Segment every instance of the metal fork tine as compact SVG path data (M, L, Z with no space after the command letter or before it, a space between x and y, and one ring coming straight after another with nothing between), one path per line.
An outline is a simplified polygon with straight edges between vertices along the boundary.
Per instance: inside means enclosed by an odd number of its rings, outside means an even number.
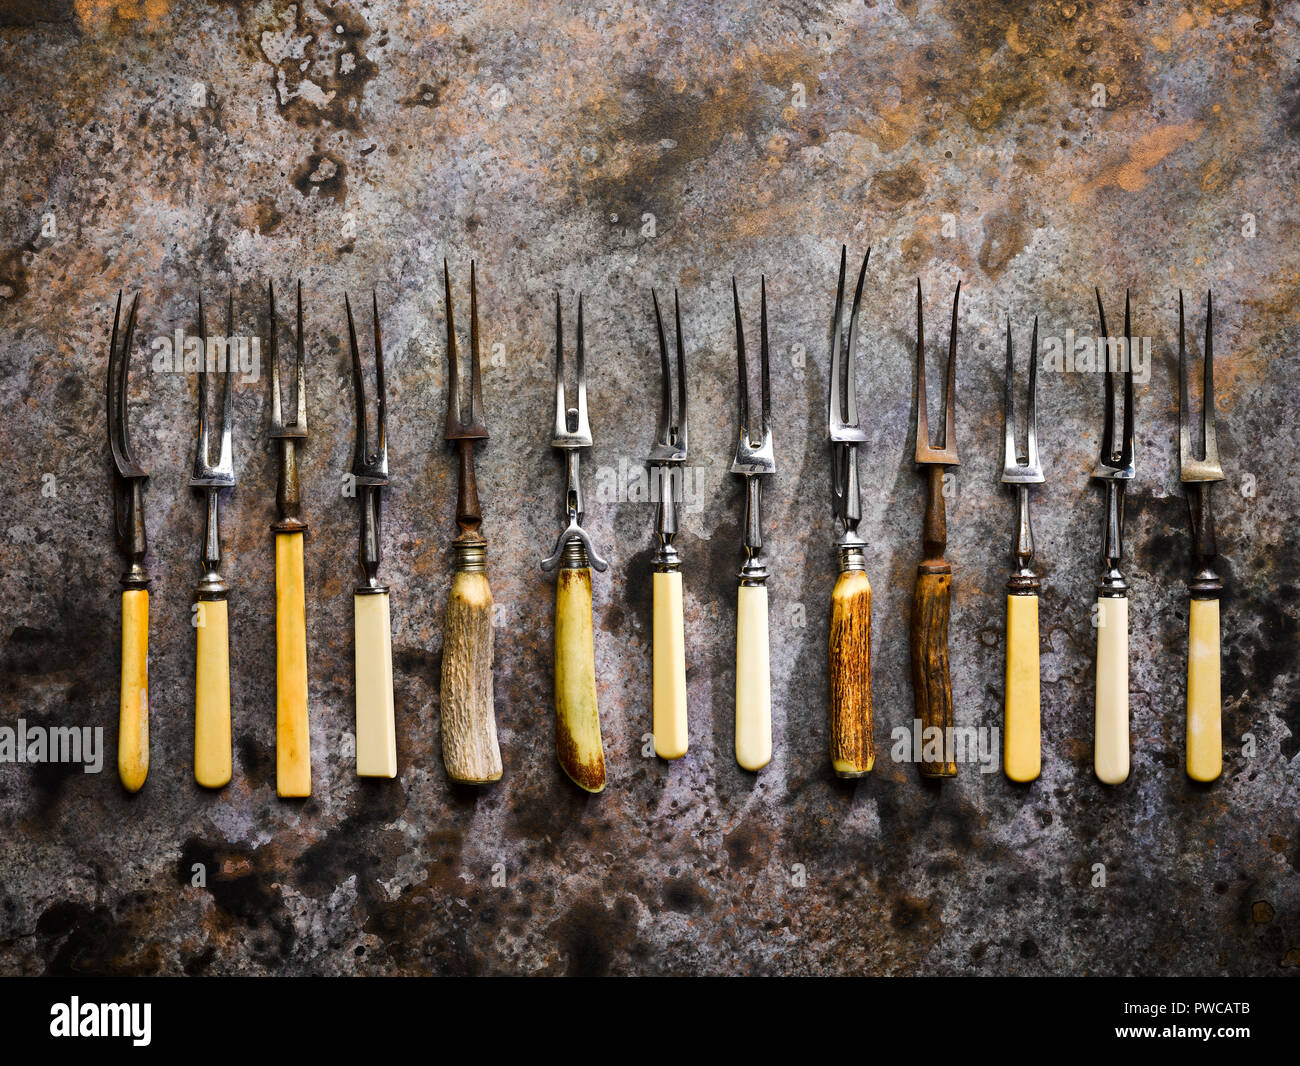
M950 336L949 354L944 391L945 403L945 421L942 441L938 447L948 449L955 441L955 401L956 397L955 366L957 350L958 316L961 285L959 280L954 296Z
M369 458L368 415L364 379L362 371L353 315L348 297L345 293L345 307L347 315L349 342L352 357L355 395L357 438L356 447L357 455L365 462Z
M1020 464L1016 441L1017 435L1016 408L1014 394L1014 366L1012 328L1010 318L1008 314L1006 326L1006 360L1004 394L1004 467L1009 468Z
M577 335L576 342L577 394L578 427L585 427L588 423L586 382L585 367L584 311L582 294L580 295L578 305Z
M761 276L761 336L760 353L761 357L762 411L762 439L766 439L771 429L770 406L769 343L765 276Z
M219 467L223 472L233 473L232 448L233 410L232 390L233 386L233 377L231 371L231 352L229 344L234 335L233 294L228 295L226 342L226 363L223 376L222 415L222 432Z
M198 300L199 332L201 344L201 365L198 384L199 394L199 404L198 453L204 466L208 465L209 443L209 435L207 417L209 376L206 325L202 296L200 293Z
M448 263L444 257L444 282L448 369L446 434L456 433L462 426L459 385L458 354L455 329L453 302L450 284Z
M307 423L305 385L305 341L304 337L301 280L297 280L297 304L296 323L297 327L296 350L296 426L305 432Z
M1209 463L1218 464L1213 367L1213 313L1212 292L1207 291L1206 329L1204 351L1203 391L1202 408L1202 439L1204 460Z
M844 372L847 379L845 386L844 422L850 427L858 428L859 424L856 402L856 374L855 367L859 320L861 301L871 249L868 247L861 266L854 294L850 315L850 322L847 345L847 355L844 361Z
M553 437L559 438L566 432L568 427L564 376L564 354L561 303L560 296L557 290L555 297L555 319L556 325L555 348L555 421Z
M377 292L372 288L372 303L373 324L376 365L377 419L378 441L374 461L386 464L387 454L385 365L382 349L381 329L377 306Z
M656 431L656 444L665 445L671 444L672 385L669 359L665 334L656 292L652 287L652 302L654 310L660 359L660 409Z
M1126 466L1132 463L1134 451L1134 433L1135 427L1133 367L1129 292L1126 288L1125 301L1125 352L1127 363L1125 374L1125 406L1123 423L1122 464Z
M844 376L843 361L842 315L847 259L847 246L842 245L831 340L831 360L827 403L828 415L828 432L833 434L836 427L845 421L842 401L841 382Z
M928 402L925 363L925 349L923 323L923 301L921 283L918 277L917 284L917 330L916 363L917 392L916 397L916 444L918 452L929 448L931 444L928 423Z
M753 438L750 432L747 371L747 364L744 337L736 281L734 274L732 280L738 363L740 410L740 427L747 440L752 442Z
M272 410L271 415L273 432L281 429L283 425L279 369L278 344L278 318L274 292L273 281L268 281L269 332L268 341L268 353L270 362Z
M1178 378L1180 463L1186 466L1194 457L1192 446L1190 428L1190 406L1187 375L1187 361L1184 302L1183 291L1179 289L1179 353Z
M470 419L472 424L478 427L485 426L481 388L481 379L476 281L476 262L471 260L471 312L470 329L471 375Z
M1031 342L1027 421L1027 459L1030 469L1040 469L1037 443L1036 386L1038 355L1038 317L1035 316Z
M1114 441L1113 430L1115 397L1113 377L1107 364L1103 370L1104 386L1104 418L1101 448L1102 461L1107 464L1111 463L1114 457ZM1103 358L1109 360L1109 335L1106 324L1099 288L1095 288L1100 323L1101 337L1106 346Z
M677 354L678 415L679 419L677 426L676 444L683 453L687 452L688 442L688 417L685 354L677 288L674 288L674 308Z
M119 392L121 444L123 455L127 463L135 467L135 459L131 443L129 421L127 417L127 406L130 360L133 343L139 294L137 293L133 298L128 311L120 360L120 379Z

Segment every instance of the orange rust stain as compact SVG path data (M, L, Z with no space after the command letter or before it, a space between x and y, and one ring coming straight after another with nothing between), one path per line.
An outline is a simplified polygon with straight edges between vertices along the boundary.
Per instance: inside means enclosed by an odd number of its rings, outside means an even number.
M74 0L74 8L79 22L85 30L102 30L115 21L130 22L143 20L150 25L155 25L167 14L170 0Z
M1107 186L1116 186L1126 192L1135 192L1144 189L1150 180L1149 172L1176 150L1198 138L1205 127L1199 122L1191 121L1183 124L1174 124L1158 127L1140 136L1129 149L1127 157L1118 163L1108 166L1091 182L1076 187L1070 194L1070 201L1075 203L1084 202L1096 191Z

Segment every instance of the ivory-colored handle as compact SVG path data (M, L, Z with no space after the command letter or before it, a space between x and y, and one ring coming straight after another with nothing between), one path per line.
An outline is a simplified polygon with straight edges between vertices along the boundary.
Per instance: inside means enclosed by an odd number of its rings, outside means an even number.
M866 573L860 570L847 570L839 575L833 591L829 643L830 709L830 753L834 771L840 778L856 778L864 776L873 769L875 755L873 731L870 664L871 588Z
M1186 771L1193 780L1208 782L1216 780L1222 771L1220 628L1220 607L1218 599L1191 599L1190 604L1187 703L1187 732Z
M304 554L304 533L276 533L276 649L277 794L281 797L308 797L311 793L311 779L305 611Z
M1128 599L1123 597L1102 597L1097 601L1098 615L1095 707L1095 774L1103 783L1118 784L1127 780L1130 768L1128 682Z
M442 754L447 773L453 781L483 785L500 779L503 771L495 723L492 668L494 651L493 600L487 576L481 572L456 572L446 610L442 659L441 712Z
M653 733L656 754L661 758L671 760L684 756L688 748L688 725L685 666L682 574L678 572L654 572L652 585L653 599Z
M148 633L149 627L149 594L147 589L129 589L122 592L122 619L118 754L118 766L121 783L131 793L137 792L145 782L149 765Z
M591 576L590 567L573 568L563 567L558 572L556 596L554 676L557 754L561 766L574 783L588 792L597 793L605 788L606 774L598 711L595 679Z
M1004 770L1010 781L1029 782L1037 778L1041 770L1040 716L1039 601L1036 595L1008 595L1005 679Z
M752 771L760 770L770 762L772 752L771 711L767 588L762 585L740 585L738 589L735 738L736 759L742 768Z
M356 770L358 776L391 778L396 777L397 769L391 650L389 592L354 594L356 745Z
M197 784L210 788L221 788L230 782L232 770L228 618L227 600L198 600L197 607L197 633L194 772Z

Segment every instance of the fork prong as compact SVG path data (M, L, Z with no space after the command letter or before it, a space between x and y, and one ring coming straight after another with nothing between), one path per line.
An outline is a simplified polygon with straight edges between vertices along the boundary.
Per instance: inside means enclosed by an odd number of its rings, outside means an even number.
M230 342L234 335L233 294L228 294L226 341L226 360L223 374L222 415L222 423L219 470L227 474L233 474L232 448L233 432L233 401L232 397L233 377L231 370L231 353Z
M1013 343L1011 321L1008 314L1006 325L1006 364L1005 368L1003 425L1004 437L1004 471L1020 464L1016 443L1017 431L1014 391L1014 370Z
M747 371L747 364L743 329L736 280L733 274L732 281L739 382L739 398L740 428L746 439L752 442L752 436L750 432Z
M377 430L378 440L374 460L386 469L387 461L386 408L385 366L382 345L380 320L377 307L377 292L372 288L372 307L376 370L377 414Z
M119 450L118 425L121 419L121 403L119 397L120 390L118 380L121 375L119 364L120 360L118 338L122 299L123 292L119 289L110 340L108 372L106 382L107 428L110 450L114 456L116 465Z
M1179 426L1180 466L1186 467L1195 457L1192 448L1190 428L1190 404L1187 375L1187 353L1186 346L1184 297L1181 288L1179 294L1179 351L1178 374Z
M828 433L833 434L837 425L844 423L844 414L841 396L841 382L844 375L843 366L844 358L842 332L842 316L847 260L847 246L842 244L841 256L831 336L831 354L827 404Z
M1212 291L1207 291L1206 327L1204 349L1203 394L1202 403L1202 440L1205 462L1218 466L1217 437L1213 366L1213 312Z
M456 341L453 302L450 284L448 262L444 257L444 293L448 367L447 376L447 409L445 423L445 437L450 438L458 434L462 427L459 385L458 353Z
M1126 288L1124 327L1126 368L1124 374L1124 407L1122 453L1121 466L1128 467L1133 463L1135 423L1133 362L1131 329L1130 300L1129 292Z
M305 339L303 323L302 288L300 278L297 282L297 296L296 319L297 333L295 349L296 355L295 389L296 407L296 424L298 429L305 433L307 428L305 383Z
M121 444L124 459L132 469L138 469L131 442L129 419L127 413L128 390L131 353L133 349L136 316L139 294L133 296L127 316L120 359L120 372L119 401Z
M368 416L364 377L362 370L353 314L351 310L349 297L345 293L345 305L348 327L348 335L353 367L356 415L356 435L354 465L354 471L367 462L369 453Z
M847 352L844 362L844 372L846 379L844 386L844 395L843 420L849 427L860 428L856 402L856 353L861 302L869 259L871 252L870 246L863 258L854 293L850 314L850 323L847 344Z
M1104 389L1104 418L1102 438L1100 447L1102 464L1109 466L1114 462L1114 435L1113 431L1115 396L1114 391L1114 381L1108 363L1103 369ZM1100 291L1095 288L1100 324L1101 339L1106 347L1102 357L1108 361L1110 348L1109 338Z
M672 415L672 386L670 364L660 307L658 303L656 291L652 288L652 302L654 311L659 352L660 372L660 408L656 431L656 443L664 446L671 445Z
M279 369L278 340L279 327L277 310L274 292L273 281L268 280L268 304L269 318L268 353L270 364L271 406L271 428L273 433L282 430L283 426Z
M1037 441L1036 392L1038 354L1038 317L1035 316L1031 341L1027 419L1027 461L1030 468L1034 470L1040 469Z
M580 293L578 305L577 334L576 338L577 404L577 423L580 428L588 425L587 399L585 365L584 301Z
M477 304L476 263L472 259L471 264L470 351L471 355L470 408L470 422L481 431L483 436L487 436L481 389L481 374Z
M198 439L196 461L196 467L200 464L204 467L208 466L209 443L209 433L207 417L209 382L208 349L205 314L201 292L198 298L198 320L201 348L200 357L201 361L198 385Z
M761 335L760 349L761 365L761 408L762 422L761 431L763 440L767 439L771 429L768 318L765 279L765 274L761 278L761 309L760 313Z
M916 447L918 458L932 446L928 425L928 404L925 362L925 349L923 319L923 301L921 281L917 278L917 310L916 381L915 414Z
M956 287L954 298L951 323L949 352L944 392L945 420L942 440L938 446L942 449L955 449L955 414L956 386L955 367L957 352L958 318L961 284L960 280Z
M677 353L678 419L676 430L675 444L684 456L688 450L688 407L685 356L679 302L677 289L674 287L674 311Z

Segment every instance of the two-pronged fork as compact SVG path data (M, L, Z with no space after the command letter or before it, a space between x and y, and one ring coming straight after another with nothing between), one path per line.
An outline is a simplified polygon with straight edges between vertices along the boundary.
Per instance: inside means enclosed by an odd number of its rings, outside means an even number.
M1217 447L1213 367L1213 295L1207 292L1201 422L1197 441L1193 442L1188 391L1183 296L1179 291L1179 415L1180 477L1185 486L1192 540L1192 553L1195 572L1190 584L1186 741L1186 771L1193 780L1208 782L1217 779L1222 771L1220 601L1223 585L1214 568L1217 551L1211 499L1211 484L1224 478Z
M734 276L732 281L739 383L739 432L731 472L745 478L746 494L743 540L746 559L739 573L737 620L735 750L740 767L754 772L769 764L772 746L767 570L762 558L761 510L763 477L775 474L770 402L769 355L765 277L761 278L760 349L761 371L761 433L756 437L750 411L746 352L738 292Z
M196 632L197 636L194 769L196 781L204 787L219 788L230 782L232 768L229 657L228 602L229 586L221 574L220 495L223 489L233 488L232 427L233 418L231 361L234 355L229 346L234 335L233 297L228 298L225 343L215 348L208 343L202 297L198 300L198 324L203 363L199 376L197 440L191 487L204 490L206 501L204 545L201 557L204 573L196 591ZM217 369L217 351L223 351L220 452L216 464L211 462L208 399L210 374Z

